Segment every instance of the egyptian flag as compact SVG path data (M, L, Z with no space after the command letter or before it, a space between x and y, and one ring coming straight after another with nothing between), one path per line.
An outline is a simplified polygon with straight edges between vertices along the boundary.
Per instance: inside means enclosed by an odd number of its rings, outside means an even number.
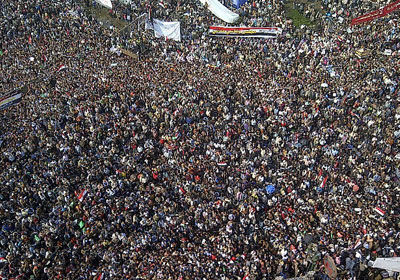
M68 67L63 64L61 65L60 65L56 72L60 72L60 71L65 69Z
M78 200L81 202L82 202L87 193L87 189L86 191L85 189L81 191L77 196Z
M376 212L380 215L383 216L385 215L385 211L378 207L375 207L374 210Z
M320 186L320 188L324 188L326 184L328 177L327 175L323 180Z
M186 191L181 187L179 187L179 189L183 196L184 194L185 196Z
M217 165L221 167L226 167L227 166L227 162L223 161L222 162L218 162Z

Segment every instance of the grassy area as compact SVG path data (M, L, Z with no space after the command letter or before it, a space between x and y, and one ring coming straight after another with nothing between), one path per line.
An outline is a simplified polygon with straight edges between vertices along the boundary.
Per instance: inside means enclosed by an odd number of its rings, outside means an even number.
M312 24L310 20L310 19L303 15L297 10L292 8L288 8L287 14L288 18L292 19L293 21L294 26L299 27L303 25L309 26Z
M325 13L322 5L321 0L288 0L285 5L286 12L286 16L293 21L294 26L299 27L303 25L312 27L313 28L318 28L319 25L320 15ZM310 11L306 17L305 12L306 10Z
M95 7L88 8L91 13L93 17L94 17L105 25L105 27L109 27L111 24L119 30L126 26L128 24L126 21L115 18L111 16L108 9L103 7L99 7L93 8Z

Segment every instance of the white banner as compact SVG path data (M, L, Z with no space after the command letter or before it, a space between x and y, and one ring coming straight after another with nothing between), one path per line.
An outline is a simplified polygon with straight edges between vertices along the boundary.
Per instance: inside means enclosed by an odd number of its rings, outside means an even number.
M233 23L237 21L239 19L239 15L231 11L217 0L200 0L200 1L203 5L207 5L208 9L216 16L224 21L229 23Z
M396 272L400 272L400 257L395 257L391 258L377 258L374 263L372 267L376 268L383 269L390 271Z
M180 41L181 40L180 27L180 22L166 22L155 19L153 19L153 26L156 38L157 37L164 37L167 39L172 39L176 41Z
M96 0L96 2L97 2L101 5L109 9L112 9L112 5L111 0Z

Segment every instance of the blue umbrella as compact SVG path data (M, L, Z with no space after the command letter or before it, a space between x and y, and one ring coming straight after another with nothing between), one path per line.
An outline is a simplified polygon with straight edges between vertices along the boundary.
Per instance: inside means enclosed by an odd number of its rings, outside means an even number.
M276 188L275 187L274 185L267 185L265 188L266 192L269 194L270 194L274 193Z

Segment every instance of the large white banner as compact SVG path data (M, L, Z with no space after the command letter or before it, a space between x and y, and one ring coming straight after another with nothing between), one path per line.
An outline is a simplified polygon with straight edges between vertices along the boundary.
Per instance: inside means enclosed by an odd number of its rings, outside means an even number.
M203 5L207 5L208 9L216 16L224 21L229 23L233 23L237 21L239 19L239 15L231 11L217 0L200 0L200 1Z
M97 2L103 6L109 9L112 9L112 5L111 0L96 0L96 2Z
M372 267L376 268L383 269L390 271L396 272L400 272L400 257L395 257L391 258L377 258L374 263Z
M155 34L156 37L164 37L167 39L172 39L176 41L180 41L181 39L180 26L180 22L166 22L155 19L153 19L153 27Z

